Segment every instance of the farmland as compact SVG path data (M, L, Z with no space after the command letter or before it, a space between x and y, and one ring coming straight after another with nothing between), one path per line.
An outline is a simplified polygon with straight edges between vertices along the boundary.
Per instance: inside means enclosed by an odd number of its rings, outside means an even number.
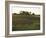
M17 31L30 30L40 30L40 16L36 15L12 15L12 31Z

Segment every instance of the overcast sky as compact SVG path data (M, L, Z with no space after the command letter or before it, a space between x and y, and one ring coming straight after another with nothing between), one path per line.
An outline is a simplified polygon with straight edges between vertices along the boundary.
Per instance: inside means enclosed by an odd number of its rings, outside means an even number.
M34 14L39 15L42 11L42 6L34 5L27 5L15 4L10 4L10 13L15 13L19 14L21 10L22 11L27 11L32 13L36 13Z

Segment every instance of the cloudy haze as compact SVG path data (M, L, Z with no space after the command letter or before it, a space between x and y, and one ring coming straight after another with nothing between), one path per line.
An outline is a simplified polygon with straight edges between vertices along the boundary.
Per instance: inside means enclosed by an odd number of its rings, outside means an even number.
M24 5L14 4L10 4L10 11L11 13L15 13L19 14L21 10L22 11L27 11L33 13L37 14L35 15L40 15L40 14L42 11L42 7L37 5Z

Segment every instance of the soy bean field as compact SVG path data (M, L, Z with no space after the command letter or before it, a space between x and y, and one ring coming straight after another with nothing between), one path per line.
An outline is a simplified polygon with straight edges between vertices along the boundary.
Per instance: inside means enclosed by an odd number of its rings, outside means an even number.
M36 15L12 15L12 31L19 31L32 30L40 30L40 16Z

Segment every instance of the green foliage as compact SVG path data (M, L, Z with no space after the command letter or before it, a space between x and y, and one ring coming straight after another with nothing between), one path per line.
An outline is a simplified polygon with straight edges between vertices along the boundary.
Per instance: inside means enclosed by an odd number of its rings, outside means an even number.
M32 15L35 15L33 12Z
M13 13L12 15L17 15L17 13Z
M20 15L30 15L29 12L25 11L20 11Z
M31 15L31 12L25 11L20 11L20 13L19 14L15 13L12 15ZM32 15L33 15L33 14L32 13Z

